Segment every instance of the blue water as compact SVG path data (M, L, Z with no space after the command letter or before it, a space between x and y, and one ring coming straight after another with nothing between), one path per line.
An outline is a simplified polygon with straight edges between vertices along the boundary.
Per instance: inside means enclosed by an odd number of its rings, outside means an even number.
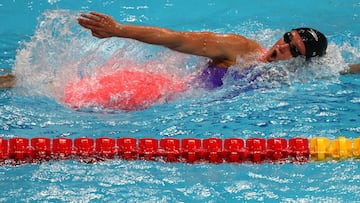
M236 136L245 139L252 137L304 137L308 138L322 136L334 139L341 135L352 140L360 135L360 75L339 75L339 71L345 69L348 63L360 63L360 29L359 25L360 5L358 1L316 1L305 0L301 2L283 1L194 1L190 4L185 1L100 1L40 0L36 1L0 1L0 67L10 69L19 78L14 89L0 90L0 136L7 138L18 136L30 138L40 136L52 138L62 136L73 138L87 136L95 138L102 136L119 137L123 136L160 138L165 137L185 138L190 137L206 138L211 137L223 138ZM179 202L264 202L350 202L359 200L360 162L356 160L337 162L310 163L302 165L248 164L192 164L132 161L115 161L86 165L73 161L43 163L39 165L0 166L0 201L7 202ZM104 12L124 23L164 26L176 30L235 32L256 40L268 48L286 31L294 27L306 26L318 28L329 37L329 50L326 57L309 64L304 64L298 60L278 63L260 67L264 73L261 80L250 83L227 80L223 87L214 91L189 92L172 102L159 104L145 110L132 112L112 111L96 108L84 109L77 111L63 105L61 101L61 90L68 80L76 76L91 75L110 59L125 60L129 59L140 64L137 68L145 67L154 70L169 70L180 76L185 75L204 63L204 59L172 52L166 49L142 44L133 40L115 39L98 40L77 25L75 20L78 14L92 10Z

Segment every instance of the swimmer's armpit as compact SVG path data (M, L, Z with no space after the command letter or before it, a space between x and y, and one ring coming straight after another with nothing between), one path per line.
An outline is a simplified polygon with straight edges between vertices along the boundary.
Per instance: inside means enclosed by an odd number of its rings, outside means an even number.
M360 73L360 64L350 64L348 65L349 67L350 68L344 71L340 72L340 74L353 74Z
M0 88L9 88L13 86L15 82L15 76L11 74L2 74L4 75L0 75Z

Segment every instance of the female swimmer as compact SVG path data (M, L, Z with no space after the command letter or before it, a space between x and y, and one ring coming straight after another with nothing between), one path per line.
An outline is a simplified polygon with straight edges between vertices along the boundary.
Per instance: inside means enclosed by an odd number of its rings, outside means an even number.
M163 46L173 50L185 53L209 58L208 67L203 70L194 77L196 84L202 84L203 87L212 88L218 87L222 85L222 79L230 66L236 65L238 58L241 58L244 64L240 64L241 67L250 67L259 62L271 62L290 59L291 58L300 56L308 60L313 57L322 56L326 53L327 45L327 38L320 32L311 28L297 28L285 33L268 51L255 41L240 35L234 34L218 34L210 32L180 32L158 27L141 26L121 24L117 22L110 16L96 12L91 12L87 14L82 14L78 21L81 26L90 30L93 36L100 38L118 37L134 39L145 43ZM359 65L350 65L349 74L360 71Z
M156 27L121 24L116 21L110 16L96 12L91 12L86 14L82 14L78 19L78 23L85 28L90 30L93 36L100 38L118 37L134 39L145 43L163 46L176 51L188 54L206 57L210 60L206 68L187 81L182 81L187 84L202 84L201 86L208 88L215 88L221 86L223 77L226 73L229 67L237 64L237 60L240 56L244 64L239 65L243 67L248 67L259 62L272 62L289 59L295 57L302 57L308 60L313 57L322 56L326 53L327 45L327 38L320 32L311 28L297 28L285 33L269 50L265 50L262 46L255 41L237 34L220 34L209 32L179 32L164 28ZM74 83L70 83L65 90L65 103L71 106L76 107L88 106L93 104L113 108L117 108L131 110L137 109L151 105L163 96L164 92L161 88L167 87L165 92L178 91L183 91L185 87L178 83L174 84L173 80L166 76L137 73L134 71L129 70L122 72L117 72L113 78L108 75L100 76L95 80L102 81L100 87L96 88L86 88L91 84L90 79L85 79ZM117 102L112 101L113 96L125 91L129 84L123 81L125 77L129 77L130 85L135 89L135 93L126 100L120 100ZM141 85L137 88L132 78L146 78L146 84L153 90L150 92L141 92L147 85ZM355 73L360 72L360 64L350 65L347 73ZM147 94L152 99L143 106L142 100L145 99ZM164 82L158 87L153 85L159 81ZM2 85L0 81L0 87L13 84L9 83ZM102 94L101 98L95 98L100 94ZM84 93L83 89L90 89ZM128 103L131 100L136 102Z

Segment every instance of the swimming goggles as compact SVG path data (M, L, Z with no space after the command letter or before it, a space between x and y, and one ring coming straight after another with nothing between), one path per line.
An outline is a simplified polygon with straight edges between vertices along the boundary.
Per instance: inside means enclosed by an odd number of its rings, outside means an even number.
M292 35L291 32L286 32L283 37L283 38L286 44L287 43L288 43L290 48L290 52L293 57L298 57L296 56L302 55L298 49L297 48L297 47L291 44L292 39Z

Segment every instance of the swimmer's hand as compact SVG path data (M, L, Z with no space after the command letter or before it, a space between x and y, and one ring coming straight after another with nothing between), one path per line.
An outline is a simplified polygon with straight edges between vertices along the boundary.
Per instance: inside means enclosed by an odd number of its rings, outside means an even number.
M353 74L360 73L360 64L349 64L349 69L345 70L347 71L342 71L341 74Z
M119 31L120 29L121 31L121 25L117 22L111 17L107 15L96 12L90 12L87 14L81 14L79 18L77 19L79 24L85 28L91 30L93 36L100 38L105 38L112 37L116 36Z
M359 73L360 71L360 64L352 64L348 66L350 67L348 72L354 74L355 73Z
M0 88L9 88L13 86L15 82L15 76L11 74L3 74L5 75L0 75Z

